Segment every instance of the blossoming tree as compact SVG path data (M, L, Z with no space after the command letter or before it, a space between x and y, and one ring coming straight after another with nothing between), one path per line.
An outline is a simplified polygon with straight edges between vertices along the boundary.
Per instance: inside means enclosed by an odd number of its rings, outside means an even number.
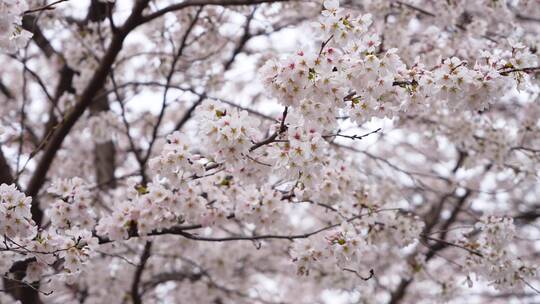
M536 0L387 0L379 1L297 0L90 0L0 0L0 241L0 303L489 303L539 303L540 283L536 268L540 262L540 83L536 77L540 72L540 1Z

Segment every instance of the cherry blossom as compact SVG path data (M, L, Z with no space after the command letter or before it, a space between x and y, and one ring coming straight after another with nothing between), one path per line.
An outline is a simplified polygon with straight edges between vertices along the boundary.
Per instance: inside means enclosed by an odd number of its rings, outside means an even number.
M486 302L533 303L540 301L539 255L540 93L540 3L536 1L390 1L162 0L32 1L5 0L0 3L0 207L0 303L482 303Z

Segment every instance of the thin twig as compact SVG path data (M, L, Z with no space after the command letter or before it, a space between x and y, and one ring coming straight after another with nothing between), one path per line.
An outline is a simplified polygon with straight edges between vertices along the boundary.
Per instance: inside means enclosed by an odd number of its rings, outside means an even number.
M338 133L336 134L327 135L321 136L324 138L341 137L350 139L354 140L358 139L362 139L372 134L378 133L378 132L382 130L382 128L378 128L378 129L369 132L362 135L346 135Z
M343 268L344 271L350 272L355 274L356 276L365 281L367 281L374 277L374 270L370 268L369 275L370 276L364 277L357 272L359 271L355 271L357 270L347 268Z
M70 0L58 0L54 2L49 4L35 9L31 9L24 12L23 11L23 15L25 15L43 11L48 10L54 10L55 8L54 6L63 2L66 2Z

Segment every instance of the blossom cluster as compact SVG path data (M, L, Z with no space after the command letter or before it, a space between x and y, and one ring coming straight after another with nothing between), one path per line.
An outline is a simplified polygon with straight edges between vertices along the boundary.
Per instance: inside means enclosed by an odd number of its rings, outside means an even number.
M521 43L512 43L513 51L500 57L483 50L477 62L467 62L456 57L441 59L439 64L429 68L418 62L408 68L397 55L397 49L379 50L380 38L368 31L372 16L366 15L353 18L348 10L340 9L336 1L326 1L320 28L320 34L327 39L320 50L309 52L301 51L282 60L269 60L261 70L261 76L271 93L282 105L296 107L301 113L305 113L304 118L312 121L321 128L331 128L336 126L336 117L340 110L360 125L374 117L391 117L419 112L458 111L483 111L499 96L527 80L521 73L513 77L507 71L535 65L538 61L537 57Z
M68 18L58 21L45 12L39 21L62 66L74 70L72 82L61 72L56 95L49 96L49 83L33 83L46 72L31 72L36 58L45 57L43 46L30 48L22 77L0 77L1 92L12 104L2 120L9 130L0 152L19 150L16 180L0 186L0 271L18 283L32 282L40 290L55 290L53 295L41 294L45 302L138 302L174 302L178 298L203 303L256 303L283 302L316 303L328 289L347 292L355 302L382 302L394 297L417 298L433 303L455 299L463 276L471 288L474 278L510 294L538 283L537 268L523 248L536 250L537 243L526 244L517 236L535 225L520 226L511 217L489 217L485 214L512 214L522 222L538 220L536 208L540 128L537 86L532 71L539 63L537 52L525 34L504 32L509 26L493 26L493 19L470 17L488 10L508 14L513 3L501 1L364 1L361 6L371 14L362 14L339 6L339 0L324 0L321 18L312 24L317 42L277 59L269 59L259 71L265 92L278 104L261 110L257 101L245 107L227 100L228 88L220 82L229 77L211 60L224 61L219 52L236 42L232 31L245 7L223 8L218 5L187 7L160 20L159 15L177 7L150 6L141 10L139 17L126 17L131 12L109 0L91 2L90 7L108 7L103 20ZM81 113L81 126L95 141L79 146L79 133L68 130L64 142L50 136L63 133L67 124L52 125L51 133L38 134L34 108L42 109L43 98L31 98L20 110L4 80L16 82L22 78L27 97L46 95L55 102L48 118L54 123L56 113ZM270 26L260 30L262 17L279 20L275 29L308 16L288 8L307 3L261 5L246 16L245 33L227 68L242 51L250 58L259 45L247 51L239 48L252 37L271 40ZM183 96L204 90L197 107L188 110L167 99L158 118L126 101L146 88L153 93L162 86ZM8 0L0 3L0 50L16 50L29 35L21 29L21 14L27 9L24 1ZM34 203L44 211L38 227L33 219L32 199L17 188L26 183L36 162L40 169L57 143L59 149L42 178L45 186L36 190ZM107 98L112 110L84 115L77 97L103 75L94 99ZM381 123L385 125L373 144L363 136L346 134ZM86 157L114 138L108 153L117 153L114 160ZM123 39L133 27L148 39ZM424 27L434 7L443 15ZM498 48L477 41L501 38ZM26 265L25 271L13 273L13 262ZM18 165L31 150L27 168ZM273 48L255 56L267 60ZM117 102L122 108L123 126L119 124ZM110 187L101 177L112 172ZM158 66L152 67L139 58L148 58ZM91 178L71 177L75 171ZM181 130L166 135L172 125ZM166 85L157 79L168 74ZM185 110L181 123L174 121ZM291 268L302 278L290 276ZM226 22L227 30L215 26ZM87 183L96 174L96 184ZM108 68L105 63L117 56Z
M341 270L353 270L359 273L366 272L364 259L372 252L383 250L389 241L399 249L414 244L420 237L424 224L420 219L406 215L402 215L391 212L387 214L383 212L373 212L361 217L359 222L345 221L339 226L320 237L296 242L292 249L291 254L299 275L309 275L311 269L316 269L321 265L331 265Z
M29 264L24 281L33 282L39 280L43 274L51 270L51 265L60 259L64 262L60 265L65 279L73 279L81 270L84 263L88 261L91 252L90 247L94 248L97 244L97 240L93 235L91 231L95 224L89 211L89 193L84 187L81 179L76 178L68 180L60 180L56 182L49 188L49 192L60 197L47 211L51 221L52 225L49 229L38 231L31 214L30 210L32 199L18 190L15 185L0 184L0 232L3 238L3 250L23 253L37 259Z
M289 123L287 130L278 137L282 142L279 141L273 144L266 150L265 161L271 165L274 172L280 176L286 176L291 179L298 178L303 182L313 184L319 173L322 168L323 163L327 158L328 154L328 144L319 132L314 128L309 128L300 121L297 123ZM294 113L287 121L295 122Z
M179 132L177 131L167 136L167 142L163 147L159 156L151 159L149 163L150 168L157 174L168 179L171 183L180 184L193 177L202 175L205 171L205 166L208 162L201 155L192 152L193 146L187 137Z
M13 52L22 47L23 47L32 36L32 34L22 28L22 14L29 8L25 0L5 0L0 3L0 49L9 52Z
M31 197L28 197L23 193L18 190L14 184L9 185L5 184L0 184L0 235L12 238L20 238L25 239L32 238L36 232L35 224L32 218L30 210L31 206Z
M29 264L24 280L28 282L34 282L40 280L45 274L54 272L52 267L59 261L58 266L61 271L57 273L58 277L61 281L71 282L76 279L90 259L94 255L98 245L98 239L94 236L90 230L75 228L57 232L52 229L42 231L32 240L27 243L25 247L29 254L37 259Z
M213 160L219 163L224 161L233 162L237 161L242 154L247 154L253 141L261 137L257 128L259 124L258 120L248 115L247 111L239 111L238 109L228 107L223 103L217 101L205 100L197 109L196 115L199 121L199 131L204 137L208 141L205 146Z
M102 216L96 228L99 235L106 237L112 240L117 240L126 239L135 232L141 235L145 235L152 231L161 227L168 227L175 224L177 217L174 206L176 200L171 191L166 189L158 183L151 183L146 186L138 184L136 180L131 179L129 182L130 191L124 201L117 203L112 213Z
M93 198L92 194L88 189L88 187L81 178L74 178L54 181L47 191L56 198L47 210L49 219L55 228L64 229L68 229L76 227L84 229L92 229L95 224L95 214L92 208Z
M515 228L512 218L504 218L490 216L485 218L474 227L480 231L480 237L475 241L464 243L467 247L475 251L467 256L466 263L469 271L486 280L497 289L505 291L513 291L521 289L527 284L530 279L536 277L537 265L532 265L521 259L511 244L515 236Z

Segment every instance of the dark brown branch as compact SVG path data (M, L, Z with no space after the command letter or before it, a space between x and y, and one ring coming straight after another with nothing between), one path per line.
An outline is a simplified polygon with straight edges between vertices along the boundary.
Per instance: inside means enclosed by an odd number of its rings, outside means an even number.
M203 226L199 224L194 225L184 226L177 226L164 229L157 230L151 231L148 235L152 236L165 235L179 235L180 232L198 229L203 228ZM100 244L104 244L113 242L114 241L102 236L96 235L94 236L98 238ZM128 234L128 239L133 238L140 237L139 233L135 229L131 229Z
M447 246L459 248L464 250L472 254L480 257L484 257L484 255L483 254L479 252L466 247L461 245L446 241L441 239L435 238L429 236L423 235L422 237L428 240L437 242L437 244L441 244L440 247L447 247Z
M2 81L0 81L0 92L9 99L13 99L14 97L10 90L8 89Z
M437 219L434 221L427 222L422 235L422 239L436 241L436 244L430 247L428 252L426 255L426 262L432 259L436 254L438 252L449 246L462 248L470 252L472 251L465 247L460 246L460 245L448 242L445 239L449 228L456 219L458 214L468 197L470 196L471 192L467 191L459 200L454 208L450 217L446 220L442 226L441 231L443 231L440 238L436 239L429 236L429 234L435 225L441 213L443 203L451 196L448 194L444 195L439 202L436 215L431 215L427 217L432 217ZM398 286L391 294L391 299L389 304L397 304L402 300L406 293L408 286L412 283L412 279L402 279ZM477 252L472 254L483 256Z
M22 27L33 34L32 39L38 46L45 55L48 58L56 54L56 52L37 24L37 17L30 15L25 15L22 20Z
M435 14L428 11L419 7L413 5L400 1L396 1L398 4L406 7L410 9L418 12L425 15L432 17L436 17L436 15Z
M142 18L141 23L145 23L160 17L168 13L183 9L188 7L197 6L215 5L218 6L228 6L251 5L266 3L289 2L294 0L189 0L181 3L171 5L147 15Z
M331 35L327 40L322 42L321 45L319 52L319 55L320 57L324 50L324 49L327 45L334 37L334 35Z
M343 268L344 271L350 272L355 274L356 276L365 281L367 281L374 277L374 270L372 269L370 269L369 274L369 276L365 277L360 274L356 270L347 268Z
M51 10L55 9L55 5L60 4L60 3L70 1L68 0L58 0L54 2L35 9L31 9L26 11L22 14L25 14L23 15L30 14L47 10Z
M143 304L139 291L139 287L142 275L147 262L150 257L152 244L150 241L147 241L141 255L140 261L135 271L134 277L131 288L131 296L133 304Z
M199 96L199 97L190 107L184 114L180 120L177 123L174 129L175 131L179 131L189 120L192 116L195 110L202 102L206 97L204 93Z
M114 6L115 3L108 2L106 1L92 0L89 7L85 22L100 22L104 20L110 15L112 15L112 10Z
M505 76L511 73L518 72L523 72L528 73L535 72L540 70L540 66L535 66L537 67L533 67L517 68L508 70L500 71L500 74L504 76Z
M0 184L5 183L5 184L9 184L13 183L14 179L9 165L6 158L5 158L0 145Z
M355 140L359 139L360 140L372 134L378 133L378 132L382 130L382 128L379 128L377 129L361 135L346 135L338 133L337 134L327 135L321 136L324 138L326 138L341 137L350 139Z
M34 285L37 284L30 284L20 285L20 283L23 279L26 273L26 269L30 263L35 261L35 258L29 258L29 259L17 261L18 262L13 263L8 272L13 275L14 279L9 279L4 277L4 287L15 299L20 301L24 304L41 304L42 302L40 299L38 290L40 289Z
M537 206L533 206L533 209L523 212L520 213L512 217L517 221L520 222L532 222L539 218L540 218L540 205L535 205Z
M276 239L292 241L296 239L304 239L339 226L341 223L329 225L310 232L299 234L283 235L269 234L265 235L243 236L219 237L202 237L185 231L196 229L197 225L190 226L180 229L175 229L163 230L157 233L151 233L148 235L160 235L173 234L180 235L186 238L199 241L214 242L241 241L248 241L265 240ZM388 209L382 209L356 215L344 220L347 222L352 222L355 220L371 214L379 212L392 211L398 212L403 210L398 208L390 208Z
M440 229L442 231L440 239L445 240L450 227L456 220L458 215L461 211L466 201L472 192L468 189L465 194L461 197L460 197L458 201L454 207L450 216L443 224ZM444 244L440 242L438 244L430 248L429 252L426 255L426 261L432 258L434 254L441 250L445 248L447 244Z
M265 145L275 142L276 138L282 133L286 131L287 127L286 128L285 122L287 115L288 111L288 107L285 107L284 111L283 112L280 126L279 130L275 131L274 133L264 140L254 144L249 150L251 152Z
M244 29L243 34L236 46L231 56L224 65L224 71L228 71L234 62L238 54L240 54L243 49L252 36L250 33L250 27L256 11L256 6L252 11L246 18L246 22L244 26Z
M187 233L187 231L200 229L204 226L198 224L183 226L177 226L153 231L144 236L176 235L180 235L190 239L202 241L213 241L217 242L234 241L249 241L269 239L275 239L290 240L306 238L319 233L339 226L341 222L340 223L329 225L307 233L292 235L271 235L245 236L226 237L220 238L204 237L200 237L194 234ZM404 210L400 208L388 208L386 209L381 209L364 213L345 219L345 221L350 222L368 215L380 212L400 212ZM104 244L114 242L106 237L93 234L97 239L98 237L99 244ZM142 236L138 234L137 229L131 229L128 234L128 239L139 237ZM234 213L226 217L229 219L234 218Z
M540 17L536 17L523 15L521 14L517 14L516 17L517 19L530 22L540 22Z

